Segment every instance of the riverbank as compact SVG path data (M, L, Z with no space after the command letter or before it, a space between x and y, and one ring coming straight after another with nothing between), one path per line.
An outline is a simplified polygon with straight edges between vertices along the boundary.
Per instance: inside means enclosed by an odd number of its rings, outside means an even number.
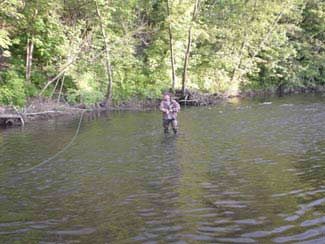
M31 100L28 105L21 109L19 109L13 106L0 106L0 115L4 116L5 114L10 115L6 121L3 117L0 120L0 126L13 125L21 125L32 122L36 120L49 120L57 117L78 116L81 112L102 111L145 111L158 109L161 100L157 98L151 98L143 99L138 97L134 97L126 101L112 103L110 107L102 107L100 103L89 105L82 104L72 105L65 103L58 103L53 100L49 100L41 98ZM316 89L300 89L277 92L265 91L258 91L244 92L237 95L229 95L213 93L206 93L196 90L187 90L184 96L178 89L173 97L173 98L179 102L182 106L212 106L227 102L229 99L236 98L268 97L281 96L286 96L294 94L315 93L325 93L325 87L319 87ZM13 120L11 116L15 116L22 119Z
M159 103L159 99L148 99L142 100L137 98L133 98L128 101L124 101L119 103L113 104L109 108L103 107L98 103L96 104L88 105L82 104L72 105L65 103L58 103L54 100L38 99L33 100L27 105L23 108L18 108L14 106L0 106L0 126L18 126L35 121L40 120L48 120L59 117L72 117L79 116L81 112L104 111L135 111L154 110L158 108Z
M99 103L89 105L81 104L71 105L67 103L58 103L54 100L49 100L41 98L31 100L28 105L20 109L13 106L6 106L0 107L0 115L20 116L24 121L22 124L21 121L12 120L8 121L4 119L0 120L0 126L13 125L20 125L38 120L49 120L57 117L78 116L81 112L104 111L149 111L158 109L161 99L155 98L144 98L134 97L126 101L112 103L109 107L104 107ZM224 97L214 94L203 93L198 91L187 91L185 96L182 96L178 90L172 98L178 101L181 105L192 106L198 106L215 105L229 97L224 96Z

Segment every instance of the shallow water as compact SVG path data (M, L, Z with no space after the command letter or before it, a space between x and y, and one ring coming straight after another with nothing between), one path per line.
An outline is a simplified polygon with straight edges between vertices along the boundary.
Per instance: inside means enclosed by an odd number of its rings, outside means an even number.
M172 135L165 137L162 133L160 112L159 111L135 113L85 114L78 137L68 149L49 162L33 168L62 149L72 139L79 121L77 117L74 121L60 119L47 122L39 122L25 127L0 131L0 243L306 243L325 243L325 97L308 95L287 97L279 99L233 100L229 103L214 107L184 108L179 117L181 132L178 138Z

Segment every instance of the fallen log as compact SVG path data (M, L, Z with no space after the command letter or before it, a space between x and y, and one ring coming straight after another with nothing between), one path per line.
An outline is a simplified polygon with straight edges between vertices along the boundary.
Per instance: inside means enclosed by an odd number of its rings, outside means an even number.
M67 111L58 111L52 110L54 111L46 111L38 112L24 113L24 116L34 116L46 114L51 114L56 113L54 114L63 113L67 113Z
M191 100L186 99L184 100L179 100L180 105L181 104L188 105L199 105L199 103L200 105L199 100L195 99L191 99Z
M18 124L24 126L25 124L25 122L22 116L18 114L0 114L0 125L3 125L10 126Z

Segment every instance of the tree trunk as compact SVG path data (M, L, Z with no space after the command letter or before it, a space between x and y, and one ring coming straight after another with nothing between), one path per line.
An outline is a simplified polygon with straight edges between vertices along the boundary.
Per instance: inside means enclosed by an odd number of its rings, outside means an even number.
M182 82L182 94L184 97L185 93L185 89L187 78L187 72L189 60L190 51L192 42L192 26L193 22L195 22L197 16L198 4L199 0L195 0L194 9L192 18L192 22L189 28L188 33L188 39L187 46L184 58L184 64Z
M51 100L56 90L60 80L58 78L56 82L56 83L50 96L50 98Z
M96 2L96 10L98 18L99 18L102 36L104 40L106 57L106 70L108 78L108 83L107 90L104 103L105 107L108 107L110 103L112 91L112 81L113 83L112 74L110 60L110 50L106 35L105 28L101 14L99 8L97 1Z
M65 78L65 74L63 74L63 77L62 77L60 89L57 101L58 104L60 101L61 96L64 84Z
M75 57L69 58L68 59L66 64L64 65L56 76L48 81L39 94L40 97L50 85L58 79L60 79L61 76L65 74L69 67L78 59L79 55L82 51L82 49L85 44L86 43L82 43L82 44L79 48L78 52L75 55ZM85 34L85 32L82 36L82 40L84 39L83 37Z
M248 35L246 31L245 36L245 40L242 42L239 55L239 59L238 63L234 69L233 68L231 79L231 83L233 83L236 77L237 70L239 70L241 68L243 55L245 47L246 47L247 37Z
M283 97L284 91L284 85L282 80L281 80L277 88L277 92L276 90L278 96L281 97Z
M189 58L190 51L192 40L192 25L189 29L188 34L188 39L187 48L185 53L184 62L183 74L182 79L182 95L185 95L185 87L187 79L187 73Z
M50 85L55 81L58 79L66 72L70 65L74 64L72 63L77 59L74 59L70 61L66 64L65 65L61 70L55 77L48 81L39 94L39 96L41 96L49 86Z
M169 23L168 31L169 33L169 39L170 51L170 55L172 70L172 90L175 94L175 87L177 76L176 78L175 64L174 51L173 42L173 38L171 24ZM167 15L170 16L170 13L169 0L167 0Z
M26 82L27 84L31 84L31 77L32 63L33 53L34 45L31 39L28 36L27 41L27 46L26 63Z

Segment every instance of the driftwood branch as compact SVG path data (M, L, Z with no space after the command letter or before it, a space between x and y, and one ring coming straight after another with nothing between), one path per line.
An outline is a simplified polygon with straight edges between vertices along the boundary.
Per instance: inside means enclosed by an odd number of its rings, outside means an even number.
M4 119L5 120L5 124L9 125L10 124L14 124L14 120L16 119L20 120L22 126L23 124L24 126L25 122L23 118L24 117L19 114L0 114L0 119Z
M76 58L72 60L67 63L55 77L48 81L46 85L44 87L39 94L40 97L45 91L48 87L50 85L58 79L66 72L70 65L74 64L72 63L78 58Z
M61 79L57 79L57 80L54 87L50 97L50 100L52 98L57 88L58 84L60 80Z
M28 113L24 113L24 116L33 116L45 114L52 114L57 113L55 114L60 113L68 113L65 111L59 111L52 110L48 111L36 112Z

